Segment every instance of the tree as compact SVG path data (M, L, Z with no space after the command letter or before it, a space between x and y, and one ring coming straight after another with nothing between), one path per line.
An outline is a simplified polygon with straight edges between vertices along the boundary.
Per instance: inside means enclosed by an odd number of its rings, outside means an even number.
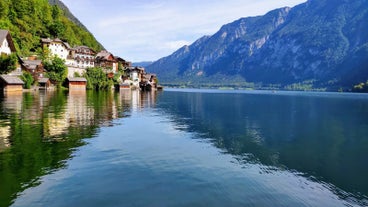
M9 4L8 0L1 0L0 3L0 19L3 18L7 17L9 9Z
M113 85L113 80L109 79L106 74L102 69L103 68L94 67L96 68L87 68L87 70L84 76L87 80L87 89L98 90L106 90L111 89L111 88Z
M25 87L26 89L30 89L34 81L34 79L31 73L27 72L23 72L23 73L21 77L21 78L25 83Z
M7 55L5 54L1 54L0 59L0 74L6 74L16 69L16 65L18 61L16 54Z
M67 67L65 65L65 61L62 59L58 57L54 56L51 60L47 61L44 62L44 68L45 68L47 72L47 76L51 79L50 80L56 84L58 88L60 88L62 84L67 77L68 73Z

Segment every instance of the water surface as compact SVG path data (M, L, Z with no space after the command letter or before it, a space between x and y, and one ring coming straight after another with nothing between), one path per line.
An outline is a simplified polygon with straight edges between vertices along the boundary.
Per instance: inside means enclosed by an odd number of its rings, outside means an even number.
M185 90L172 89L159 93L128 92L116 93L45 93L9 95L3 97L0 106L0 206L290 206L368 206L368 164L368 96L361 94L315 93L257 91Z

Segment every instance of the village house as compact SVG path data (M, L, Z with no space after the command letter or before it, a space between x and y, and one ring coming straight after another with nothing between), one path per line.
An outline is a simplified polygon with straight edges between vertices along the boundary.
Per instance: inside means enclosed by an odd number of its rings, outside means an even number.
M94 67L95 65L95 58L96 52L90 48L86 46L77 46L77 47L70 49L69 55L66 64L68 68L68 77L73 77L77 72L80 76L81 75L85 72L86 68Z
M95 66L104 68L106 73L111 77L111 75L115 74L118 70L118 62L113 55L109 52L105 50L102 50L96 55L95 60Z
M145 69L142 67L128 67L130 68L126 68L125 72L126 76L124 78L124 83L130 83L133 87L138 88L140 87L140 83L142 80L145 73Z
M5 30L0 30L0 55L3 54L9 55L16 52L16 48L15 47L11 36L9 31Z
M123 68L127 68L132 67L132 63L128 61L127 61L124 59L120 57L116 56L115 55L115 59L116 59L119 65L120 63Z
M15 47L11 36L9 31L5 30L0 30L0 55L11 55L11 54L16 52L16 48ZM15 70L10 72L8 75L18 76L23 74L22 73L21 68L19 64L17 64L17 66Z
M95 63L95 58L96 52L94 51L90 48L86 46L80 46L73 48L74 65L72 65L81 68L83 68L94 67Z
M70 54L70 49L71 49L70 45L66 42L64 42L58 38L54 39L46 38L42 38L41 40L42 46L44 49L45 47L49 49L50 53L52 56L56 56L66 61L71 59Z
M156 83L157 79L156 74L145 73L142 77L142 80L140 82L140 88L145 91L149 91L153 89L153 90L157 89L157 81Z

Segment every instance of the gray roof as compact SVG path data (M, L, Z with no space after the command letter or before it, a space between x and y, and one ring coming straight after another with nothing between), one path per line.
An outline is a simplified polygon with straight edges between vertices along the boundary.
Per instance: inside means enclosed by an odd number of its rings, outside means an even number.
M41 41L45 43L50 43L53 41L49 38L41 38Z
M7 84L14 85L23 85L24 83L20 78L16 76L6 75L2 75L0 76Z
M96 56L96 59L106 59L106 61L111 54L114 58L114 56L112 55L113 54L105 50L100 51Z
M64 44L64 45L67 49L71 49L70 45L68 44L70 43L64 42L58 38L53 39L47 38L41 38L41 42L46 43L58 42Z
M2 43L7 36L9 32L6 30L0 30L0 43Z
M49 78L41 78L37 81L40 83L47 83L49 80Z
M37 67L38 66L42 64L42 60L23 60L24 64L22 64L30 69L36 69Z
M67 79L71 82L87 82L87 80L88 79L84 78L78 77L80 78L69 78Z

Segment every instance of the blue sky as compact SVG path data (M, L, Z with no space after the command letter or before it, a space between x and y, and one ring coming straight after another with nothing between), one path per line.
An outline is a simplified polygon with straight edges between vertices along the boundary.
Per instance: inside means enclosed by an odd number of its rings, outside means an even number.
M222 25L232 22L243 17L262 15L273 9L288 6L292 7L307 0L174 0L105 0L101 1L91 0L62 0L76 17L81 21L110 52L127 60L135 62L140 61L153 61L165 56L169 55L184 45L189 45L197 39L205 35L211 35L218 31Z

